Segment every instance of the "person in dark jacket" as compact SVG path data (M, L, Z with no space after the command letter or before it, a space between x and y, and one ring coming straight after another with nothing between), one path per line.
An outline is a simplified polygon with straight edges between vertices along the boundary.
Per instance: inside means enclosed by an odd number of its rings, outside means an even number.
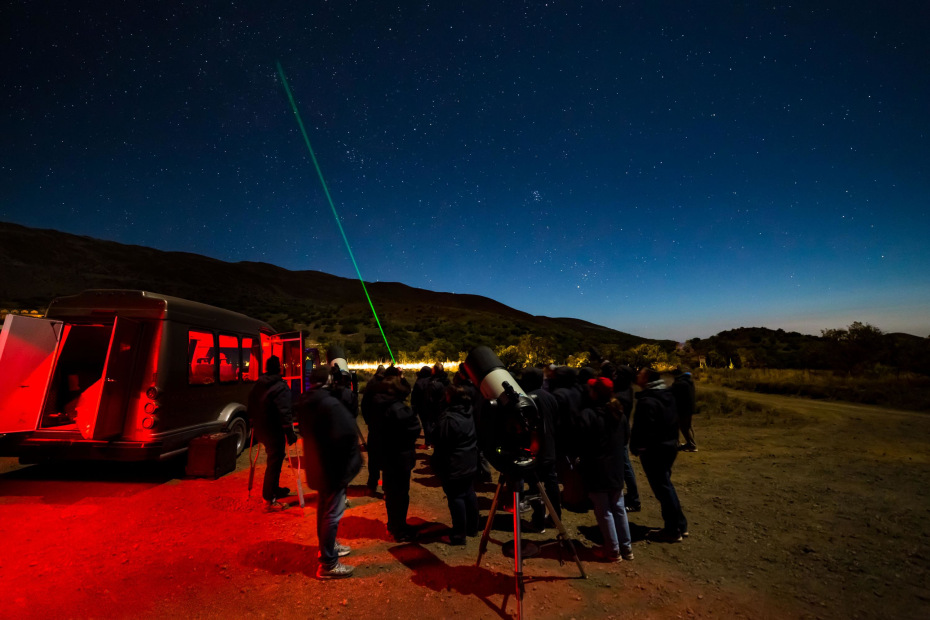
M384 379L385 369L383 365L379 365L371 378L366 384L365 390L361 402L360 409L362 417L368 429L368 476L366 484L370 495L376 496L382 469L377 461L377 455L373 454L371 448L371 414L374 404L374 400L375 386Z
M627 444L624 448L624 481L625 489L624 504L627 512L640 512L641 506L637 481L630 457L629 448L629 438L631 433L630 424L634 409L632 382L636 374L629 366L623 365L615 367L609 362L605 362L601 369L602 375L612 379L614 386L614 396L622 405L628 422L627 433Z
M521 376L520 385L535 400L541 425L538 431L539 448L537 452L534 473L529 476L530 486L535 486L536 481L542 482L545 492L553 506L557 517L561 518L561 504L559 482L556 470L556 438L558 431L556 423L558 416L558 402L554 396L542 388L543 380L543 370L538 368L526 368ZM546 523L546 507L543 501L537 501L534 506L531 522L531 529L541 533L545 531Z
M450 384L450 380L441 362L436 362L431 369L431 375L429 380L426 384L424 404L424 408L426 423L424 427L426 435L431 437L433 429L440 415L446 406L445 391L446 387Z
M656 498L659 502L664 523L663 529L650 534L649 538L657 542L679 542L688 534L687 521L683 513L678 495L671 479L672 466L677 456L678 420L675 400L657 371L647 367L640 370L637 376L637 384L643 389L635 395L637 402L632 428L630 447L632 453L639 456L644 472Z
M461 387L466 390L466 394L472 403L474 422L476 428L476 432L480 432L480 407L483 402L479 389L475 385L468 376L464 363L460 363L456 373L453 375L452 384ZM484 483L492 483L492 468L490 464L479 444L478 451L478 466L477 481Z
M695 440L692 421L696 406L695 389L692 374L678 367L673 373L675 379L669 389L675 398L677 408L680 430L685 442L679 446L679 450L689 452L698 452Z
M348 372L334 367L331 374L330 392L339 400L344 404L355 420L358 416L359 412L359 398L357 393L353 388L352 375Z
M452 545L464 545L467 536L476 536L478 531L478 505L473 483L478 470L478 456L477 435L473 413L472 393L462 385L451 385L446 388L447 406L440 415L436 425L434 450L431 460L431 467L440 479L446 496L452 522L448 543Z
M301 396L296 407L301 433L304 438L304 458L308 486L318 491L317 510L317 532L319 543L319 566L316 575L323 578L350 577L355 567L341 563L339 558L349 554L352 549L337 542L338 525L345 511L347 486L361 469L362 461L357 438L355 420L342 403L323 387L329 375L327 368L313 370L310 379L310 389Z
M266 465L261 496L266 502L266 509L270 511L285 509L288 504L281 504L277 500L288 496L290 492L288 488L279 486L280 476L286 452L285 441L289 446L296 442L297 435L293 428L292 401L291 392L281 375L280 359L276 356L270 356L266 362L265 374L261 375L249 394L248 411L253 428L254 438L265 446L266 454Z
M411 391L410 404L411 408L420 421L423 430L424 438L424 442L427 447L432 446L432 428L429 422L428 416L429 414L427 406L427 390L431 375L431 367L424 365L418 372L413 386Z
M407 523L407 514L409 506L409 493L411 473L416 461L415 446L421 430L419 421L405 401L411 388L398 369L389 368L385 373L385 379L374 386L369 437L369 456L374 455L382 470L384 497L387 514L387 529L395 541L401 542L415 539L415 532Z
M621 403L613 397L613 384L610 379L601 377L588 379L589 405L578 414L575 421L576 436L585 447L580 456L579 469L594 508L594 512L605 543L598 553L603 560L610 561L633 560L632 543L623 495L623 450L627 442L627 420Z

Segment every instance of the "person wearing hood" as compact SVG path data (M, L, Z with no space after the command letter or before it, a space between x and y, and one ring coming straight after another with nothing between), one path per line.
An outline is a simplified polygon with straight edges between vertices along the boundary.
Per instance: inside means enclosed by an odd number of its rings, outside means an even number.
M266 362L265 373L260 376L249 395L248 412L255 439L265 446L266 454L266 466L262 490L262 496L266 503L266 509L272 511L284 509L288 505L280 503L276 500L289 496L289 488L279 486L280 476L286 452L285 441L289 446L296 442L297 436L293 426L292 401L291 391L282 377L280 359L276 356L270 356Z
M529 477L531 486L537 481L541 482L558 518L561 519L561 501L559 483L556 467L557 462L556 441L559 431L557 424L559 404L556 398L542 387L544 378L542 369L530 367L523 371L520 381L521 387L534 399L539 413L540 426L538 430L539 444L534 471ZM540 533L545 531L547 506L540 500L535 503L530 528Z
M679 450L687 452L698 452L695 440L692 421L696 406L695 389L692 374L679 367L673 372L674 380L669 389L675 397L679 421L679 427L685 442L679 446Z
M627 420L627 443L624 447L624 482L626 490L624 497L626 512L640 512L641 504L635 472L632 466L629 448L629 438L631 433L630 424L634 407L632 383L636 373L627 365L614 366L609 362L605 362L601 370L602 376L612 379L614 386L614 397L622 404Z
M428 386L431 376L431 367L424 365L418 372L413 386L411 392L410 404L411 408L420 421L423 430L424 438L424 442L427 447L432 445L432 427L428 420L427 401L427 392Z
M321 578L340 578L352 576L355 567L340 563L340 558L349 555L351 548L337 542L338 527L346 506L347 486L360 471L362 463L355 420L343 403L324 387L329 377L327 368L319 368L312 371L309 381L311 387L299 399L296 407L301 433L304 439L304 459L308 486L318 491L317 508L317 533L319 544L319 564L316 575Z
M650 533L649 538L656 542L679 542L688 535L688 526L675 488L671 480L672 466L676 458L679 427L677 409L674 396L670 393L658 372L646 366L638 372L636 383L642 389L635 396L637 402L632 427L630 449L633 454L638 455L650 486L660 504L664 527L659 531Z
M371 444L371 437L372 427L371 414L374 404L374 396L377 384L384 380L385 366L379 365L374 374L366 384L360 407L360 412L368 430L368 461L367 465L368 471L368 476L366 484L368 491L371 496L376 496L381 474L381 467L377 460L377 455L372 453Z
M411 388L399 369L392 366L385 371L385 378L374 387L369 438L369 454L376 456L381 469L388 531L395 541L402 542L413 540L416 535L407 522L411 473L416 461L415 447L421 431L420 423L405 401L410 393Z
M632 542L623 494L624 477L623 451L627 442L627 419L622 405L613 395L613 382L605 377L587 379L588 404L578 413L573 422L576 436L584 446L579 463L580 473L594 508L595 516L603 537L603 546L595 552L602 560L614 562L633 559Z
M478 532L478 506L474 483L478 468L478 451L472 392L462 385L448 385L445 392L447 405L437 420L434 436L434 450L430 463L433 470L441 480L443 489L446 495L452 523L447 542L452 545L464 545L468 536L476 536Z

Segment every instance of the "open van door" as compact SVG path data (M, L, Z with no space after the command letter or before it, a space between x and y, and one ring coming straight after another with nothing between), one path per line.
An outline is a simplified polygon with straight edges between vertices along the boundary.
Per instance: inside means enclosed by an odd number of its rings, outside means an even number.
M299 331L276 334L270 336L267 342L263 342L263 352L262 369L264 370L266 361L272 354L280 358L282 369L282 377L292 392L292 397L296 399L303 392L303 378L304 374L303 355L303 333Z
M0 335L0 433L36 431L45 401L64 323L58 321L10 314L6 316Z
M83 438L91 440L107 440L122 434L130 391L130 386L138 345L140 326L139 322L117 316L112 330L105 364L100 379L81 396L82 403L87 402L89 406L78 406L75 422Z

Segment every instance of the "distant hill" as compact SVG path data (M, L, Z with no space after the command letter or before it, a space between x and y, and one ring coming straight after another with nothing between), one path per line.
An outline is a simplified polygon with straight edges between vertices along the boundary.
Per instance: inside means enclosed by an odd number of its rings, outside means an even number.
M54 298L92 288L122 288L147 290L212 304L267 320L278 329L304 329L323 344L343 343L351 354L368 359L385 356L384 344L358 281L315 271L291 271L266 263L248 262L230 263L191 253L162 251L54 231L0 222L0 308L43 308ZM445 352L451 357L481 343L491 346L514 344L529 336L550 341L553 353L559 358L605 344L625 349L653 341L576 319L534 316L481 296L434 292L397 283L366 283L392 348L412 353L425 347L434 355ZM674 348L672 341L659 341L663 348Z

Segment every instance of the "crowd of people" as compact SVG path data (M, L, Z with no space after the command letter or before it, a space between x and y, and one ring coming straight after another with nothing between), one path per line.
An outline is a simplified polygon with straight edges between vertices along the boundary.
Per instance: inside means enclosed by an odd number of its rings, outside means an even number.
M337 540L338 526L347 503L347 487L362 470L361 446L368 450L367 492L378 498L379 481L385 505L387 533L398 543L417 539L417 531L407 523L411 479L419 437L430 450L429 466L439 480L447 500L451 524L443 542L459 546L479 533L479 512L475 483L492 481L492 469L483 452L482 415L488 404L461 365L451 378L441 363L420 368L412 387L399 367L380 367L366 385L360 400L348 372L323 367L312 370L307 389L294 403L281 375L280 360L271 356L250 397L249 410L256 440L266 446L267 462L262 494L269 512L287 507L279 501L291 492L278 484L286 447L296 442L295 420L304 439L304 460L308 485L317 491L317 531L320 544L318 577L350 577L355 568L341 561L352 549ZM510 510L533 511L527 531L542 532L560 522L563 504L592 508L604 542L595 552L604 561L633 560L628 513L641 510L641 500L630 454L637 456L662 513L663 527L647 534L651 541L675 543L689 536L688 524L671 477L678 451L697 452L692 422L695 406L695 389L690 371L676 368L671 386L650 366L638 370L604 361L597 370L554 365L515 373L523 392L532 399L539 415L535 430L533 467L517 483L522 496L525 481L533 489L542 487L550 502L523 502ZM361 433L356 418L360 412L368 431L367 438Z

